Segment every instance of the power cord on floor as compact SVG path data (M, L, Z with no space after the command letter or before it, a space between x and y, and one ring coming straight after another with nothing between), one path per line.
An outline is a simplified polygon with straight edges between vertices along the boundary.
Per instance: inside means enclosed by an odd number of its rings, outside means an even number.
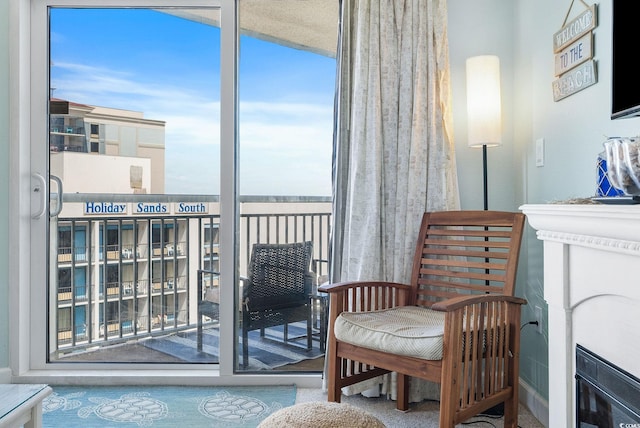
M484 423L496 428L496 425L489 421L478 419L479 420L474 420L467 422L462 422L461 425L467 425L479 423Z
M479 419L477 420L473 420L466 422L462 422L459 424L464 425L468 425L478 423L485 423L492 426L492 427L496 428L496 425L490 421ZM494 419L501 419L502 417L503 416L498 416L482 414L479 414L475 416L478 417L482 417ZM519 425L517 425L518 428L523 428Z
M531 321L524 323L521 327L521 331L525 326L530 325L536 325L536 326L538 325L538 321Z

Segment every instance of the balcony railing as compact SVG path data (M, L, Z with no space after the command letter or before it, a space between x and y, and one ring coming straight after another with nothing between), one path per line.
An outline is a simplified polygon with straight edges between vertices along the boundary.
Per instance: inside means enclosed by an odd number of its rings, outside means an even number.
M57 347L60 354L80 348L104 344L197 328L197 269L218 270L220 252L218 246L219 218L218 214L202 214L150 216L134 215L64 217L64 210L57 222L59 228L71 229L70 235L64 239L73 245L59 248L56 260L59 268L72 270L71 286L57 290L58 308L72 308L65 323L66 328L58 328ZM320 275L326 275L331 221L331 206L329 198L282 197L261 199L253 197L242 202L239 223L239 272L243 276L249 262L252 245L256 243L280 243L306 241L313 241L313 269ZM65 196L65 208L84 201L96 201L96 195L76 195ZM170 201L172 196L142 195L120 195L124 198L163 198ZM56 313L52 312L50 322L57 326ZM218 202L202 197L191 197L206 202ZM52 288L57 278L51 277ZM88 322L88 319L109 321ZM73 285L74 279L83 283ZM83 293L77 294L80 286Z

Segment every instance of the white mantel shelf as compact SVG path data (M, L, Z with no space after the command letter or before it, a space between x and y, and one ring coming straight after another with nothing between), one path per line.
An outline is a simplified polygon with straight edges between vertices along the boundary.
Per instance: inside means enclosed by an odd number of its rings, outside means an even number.
M609 361L640 378L640 279L638 273L640 266L640 205L594 205L542 204L538 205L524 205L520 208L527 216L528 223L537 231L537 237L544 242L544 297L548 305L549 385L549 427L575 427L575 345L579 343Z
M640 242L640 205L615 205L593 204L585 205L573 204L569 205L561 204L542 204L538 205L524 205L519 208L527 215L527 219L530 225L539 232L544 231L545 235L555 232L561 234L569 234L612 239L633 242Z

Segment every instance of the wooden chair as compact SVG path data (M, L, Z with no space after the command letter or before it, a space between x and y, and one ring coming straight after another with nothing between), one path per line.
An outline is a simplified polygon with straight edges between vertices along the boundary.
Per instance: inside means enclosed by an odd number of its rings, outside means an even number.
M390 372L398 372L398 410L408 410L409 375L440 383L440 427L450 427L504 402L504 427L517 427L520 330L520 308L527 301L513 296L519 253L525 218L524 214L492 211L452 211L424 213L417 243L410 285L386 282L351 282L323 285L319 290L330 294L328 358L328 401L340 402L341 388Z

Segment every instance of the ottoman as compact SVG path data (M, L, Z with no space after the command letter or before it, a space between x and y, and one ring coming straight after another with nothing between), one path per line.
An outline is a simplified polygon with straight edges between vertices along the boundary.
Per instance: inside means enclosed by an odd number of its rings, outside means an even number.
M322 402L306 402L287 407L279 410L269 416L258 425L258 428L307 428L311 427L318 428L385 428L385 425L378 419L366 412L356 407L344 403Z

